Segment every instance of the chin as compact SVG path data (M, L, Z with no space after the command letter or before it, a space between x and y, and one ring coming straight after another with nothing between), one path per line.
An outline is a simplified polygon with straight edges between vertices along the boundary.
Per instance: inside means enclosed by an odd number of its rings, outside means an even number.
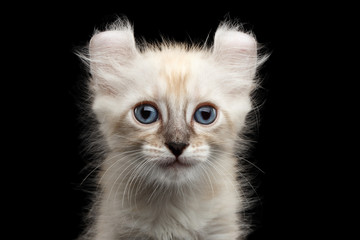
M162 184L171 185L181 186L191 184L195 181L198 176L199 166L201 162L191 159L187 158L178 158L161 160L157 161L156 166L156 174L152 175L156 178L156 181Z

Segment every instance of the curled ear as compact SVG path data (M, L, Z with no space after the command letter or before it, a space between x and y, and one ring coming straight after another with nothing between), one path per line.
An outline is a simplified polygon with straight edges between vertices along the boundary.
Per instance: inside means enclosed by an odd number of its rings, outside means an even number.
M225 24L220 25L215 34L213 53L217 61L222 64L230 70L238 73L247 78L253 78L255 74L257 65L257 43L253 36L238 30L238 27L231 27Z
M120 26L116 26L106 31L97 33L91 38L89 46L89 52L90 72L92 76L92 84L96 91L105 91L105 93L116 94L116 85L121 84L121 75L126 72L126 68L136 57L138 53L134 37L133 31L129 23Z
M127 30L114 30L102 32L96 34L91 38L89 46L89 51L91 62L91 67L95 68L98 67L97 64L101 63L106 65L106 60L114 59L124 64L128 61L135 57L137 52L136 47L134 36L131 30L125 29Z

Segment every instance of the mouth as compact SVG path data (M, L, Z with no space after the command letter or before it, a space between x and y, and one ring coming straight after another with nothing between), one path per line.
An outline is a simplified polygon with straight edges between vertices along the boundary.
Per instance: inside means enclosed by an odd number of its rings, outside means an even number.
M176 159L164 162L160 164L160 167L164 169L183 169L192 167L194 164L188 162L180 161L177 157Z

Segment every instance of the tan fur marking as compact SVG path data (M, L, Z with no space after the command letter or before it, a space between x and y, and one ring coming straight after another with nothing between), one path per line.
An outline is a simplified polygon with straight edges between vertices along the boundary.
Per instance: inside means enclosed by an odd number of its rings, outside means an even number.
M166 82L168 87L167 92L171 95L178 97L186 95L186 86L190 73L190 58L180 51L178 52L172 52L168 54L162 59L162 63L163 67L160 74Z

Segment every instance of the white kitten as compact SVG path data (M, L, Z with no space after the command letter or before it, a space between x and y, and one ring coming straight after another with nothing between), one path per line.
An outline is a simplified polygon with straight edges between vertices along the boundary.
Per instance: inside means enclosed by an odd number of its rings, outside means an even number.
M88 52L81 56L89 66L92 103L92 110L95 115L106 151L104 158L98 166L98 176L96 180L100 187L94 202L88 231L80 238L86 240L152 239L157 240L184 239L224 240L244 239L247 232L247 225L239 213L245 208L246 198L237 179L240 170L236 153L243 140L239 136L240 131L244 128L246 116L252 108L250 94L256 86L254 78L260 61L257 52L257 43L252 36L241 31L239 26L226 23L220 25L215 34L214 45L211 49L171 43L164 43L154 46L146 45L141 51L136 45L132 28L127 21L119 20L103 32L96 32L90 41Z

